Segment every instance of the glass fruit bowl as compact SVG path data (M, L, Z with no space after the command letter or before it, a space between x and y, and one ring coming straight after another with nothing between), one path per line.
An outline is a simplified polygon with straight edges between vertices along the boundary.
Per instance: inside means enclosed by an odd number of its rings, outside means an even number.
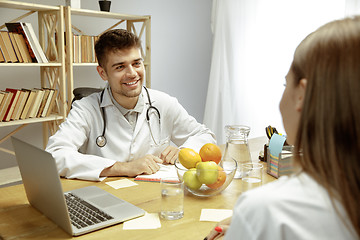
M233 159L222 161L218 164L212 161L199 163L195 168L188 169L183 166L177 158L175 166L179 179L184 182L184 188L191 193L197 196L206 197L217 195L225 189L226 189L233 179L237 168L237 162Z

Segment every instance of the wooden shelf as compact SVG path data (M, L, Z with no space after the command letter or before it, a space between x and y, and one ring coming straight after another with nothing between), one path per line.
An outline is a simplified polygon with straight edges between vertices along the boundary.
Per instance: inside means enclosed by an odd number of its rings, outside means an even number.
M84 9L71 9L71 14L75 15L93 17L105 18L116 19L127 20L138 21L142 21L150 19L150 16L148 15L142 15L144 16L138 15L134 15L115 13L101 11L97 11Z
M17 9L23 10L38 11L47 11L51 10L58 11L60 7L58 6L52 6L39 4L27 3L22 2L18 2L2 0L0 2L0 7L4 8Z
M0 68L1 66L6 67L39 67L43 66L48 67L59 67L63 65L60 63L0 63Z
M37 118L32 118L20 120L5 122L0 122L0 127L14 126L17 125L29 124L42 122L55 121L64 120L64 117L59 115L51 114L53 115L47 116L49 117Z

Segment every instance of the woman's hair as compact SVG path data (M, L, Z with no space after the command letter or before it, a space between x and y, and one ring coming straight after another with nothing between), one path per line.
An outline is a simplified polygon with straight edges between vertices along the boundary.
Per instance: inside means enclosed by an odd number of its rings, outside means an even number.
M96 56L99 64L101 67L105 67L107 59L108 52L114 52L135 47L141 49L141 42L139 38L134 34L126 30L122 29L114 29L106 32L102 34L96 42L95 47Z
M296 49L291 69L297 83L303 78L307 79L306 93L297 135L295 142L295 161L302 167L303 171L307 173L328 190L334 206L334 199L341 202L358 236L360 236L360 118L360 16L330 22L306 37ZM350 223L344 219L345 223Z

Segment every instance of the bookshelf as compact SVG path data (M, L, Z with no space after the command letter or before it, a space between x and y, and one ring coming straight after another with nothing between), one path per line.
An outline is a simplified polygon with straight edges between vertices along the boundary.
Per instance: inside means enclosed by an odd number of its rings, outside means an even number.
M95 20L101 18L114 20L114 24L105 29L96 36L98 36L108 30L115 28L122 28L132 32L140 38L142 42L142 54L144 58L144 64L146 72L146 81L145 85L150 88L151 86L151 16L147 15L141 16L98 11L83 9L73 9L70 7L64 7L66 42L66 66L67 72L66 72L68 100L73 98L72 92L74 88L74 82L73 71L74 67L87 67L92 66L96 67L97 63L74 63L72 32L77 32L78 34L87 35L84 31L75 26L76 22L72 20L74 16L91 18ZM68 111L70 109L71 100L69 101Z
M16 9L21 13L13 19L6 19L6 22L26 22L26 17L34 14L37 15L37 23L31 23L38 25L39 33L39 43L49 61L48 63L0 63L0 71L6 71L7 67L13 67L20 71L25 71L29 68L39 68L40 74L40 82L41 88L50 88L57 89L58 92L52 112L49 117L37 117L20 120L14 120L7 122L0 122L0 127L4 127L15 126L15 129L5 136L0 138L0 144L8 139L17 132L26 126L36 123L43 123L43 145L46 146L48 137L57 131L59 124L65 119L67 112L66 76L65 65L64 28L64 6L50 6L38 4L26 3L2 0L0 3L0 9L4 10L9 9ZM4 148L0 147L0 151L6 152L10 154L14 154L14 152ZM0 26L0 30L7 30L5 22ZM39 82L30 78L34 85ZM2 90L12 86L2 86ZM17 79L15 74L14 81Z
M151 88L151 17L147 15L142 16L89 10L83 9L73 9L67 6L52 6L37 4L0 0L0 9L14 9L21 10L22 14L13 19L6 20L6 22L26 22L25 18L33 14L37 14L37 23L31 23L38 25L38 30L39 42L49 62L47 63L0 63L0 72L7 67L13 67L26 70L28 68L40 68L40 82L42 88L50 88L57 89L57 97L51 114L47 117L34 118L4 122L0 122L0 127L16 126L16 129L12 131L4 137L0 137L0 144L7 140L14 134L19 131L24 127L36 123L43 123L43 144L45 148L49 137L57 131L58 127L65 118L69 111L73 97L74 81L74 68L91 67L96 67L98 63L74 63L72 37L74 32L81 35L86 35L85 31L83 31L75 26L74 15L81 19L82 17L91 18L95 20L100 18L109 19L115 23L97 34L97 36L108 30L115 28L124 28L136 34L142 40L142 54L144 58L144 64L146 72L146 86ZM10 154L14 154L14 152L4 148L0 147L0 151L6 152ZM6 30L5 22L0 26L0 30ZM12 86L3 86L1 90Z

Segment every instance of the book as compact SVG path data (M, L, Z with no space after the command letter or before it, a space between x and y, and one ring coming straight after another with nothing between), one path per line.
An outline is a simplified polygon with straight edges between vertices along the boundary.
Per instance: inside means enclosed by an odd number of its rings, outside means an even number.
M92 51L91 57L92 55L91 62L93 63L97 62L96 61L95 44L95 36L91 36L91 53Z
M0 111L0 121L2 121L6 113L11 100L12 100L13 94L12 92L6 92L6 97L5 102L3 99L4 103L4 105L3 103Z
M5 61L5 60L1 46L0 44L0 63L6 62Z
M11 42L15 51L18 61L18 62L23 63L24 61L20 52L20 51L19 47L15 38L15 34L17 33L8 32L10 33L8 33L11 40Z
M4 57L4 61L7 62L11 62L10 56L8 52L4 41L3 40L1 36L0 37L0 46Z
M42 63L48 63L48 60L40 44L32 26L31 23L25 23L24 21L23 25L25 26L25 30L28 30L30 37L30 39L33 43L35 50L39 55L41 59Z
M34 90L23 89L21 90L29 91L29 95L23 110L20 116L20 119L26 119L28 115L29 110L33 103L36 93L36 91Z
M30 91L28 90L21 90L22 94L19 98L18 103L19 101L18 108L14 110L13 116L13 120L19 120L22 112L23 112L24 108L28 98ZM21 97L23 98L20 99L20 97Z
M94 42L95 40L94 45L95 59L96 64L98 61L96 56L95 47L97 40L98 42L99 36L95 36L94 39L95 37Z
M6 88L6 91L14 93L13 94L13 95L7 110L3 118L3 121L10 121L11 117L13 112L18 99L20 94L20 91L16 89L8 88Z
M20 52L23 59L24 63L31 63L32 61L32 59L29 52L24 38L21 34L16 33L12 33L14 34L15 41L17 42L19 49Z
M73 63L78 63L80 62L79 57L80 56L81 56L80 46L79 43L79 38L80 40L79 36L74 34L73 37Z
M28 113L28 118L35 118L40 106L43 96L45 91L42 89L34 89L36 92L36 96L34 100L33 104L30 109Z
M159 171L153 174L147 175L139 175L134 178L134 181L139 181L156 182L160 182L161 178L170 177L177 177L177 173L176 169L174 165L169 165L159 164L160 168Z
M5 96L5 92L1 91L0 92L0 107L1 109L1 105L3 100Z
M56 89L51 89L51 91L49 95L48 99L46 103L42 114L41 117L49 117L52 112L53 106L54 108L55 101L57 97L57 94L58 90Z
M84 35L80 35L80 40L81 54L81 58L80 62L85 63L87 62L87 40L86 42L87 37Z
M36 62L41 63L41 59L40 56L36 55L35 54L35 48L30 40L30 35L22 22L16 22L14 23L5 23L6 26L9 31L10 32L14 32L22 35L24 39L29 53L32 60L32 62Z
M44 88L43 91L44 89L44 94L42 99L41 102L39 109L36 115L36 117L41 117L41 115L45 106L46 102L48 98L49 94L52 91L48 88Z
M8 52L10 57L10 61L14 63L19 61L17 57L14 49L8 32L6 31L0 31L0 34L4 43L5 43L5 46Z
M48 111L53 97L55 92L55 89L48 89L50 90L49 93L48 97L45 103L44 108L40 116L41 117L46 117L47 115L47 111Z
M0 120L1 118L0 122L2 120L1 115L3 118L4 113L5 115L5 110L4 110L7 100L7 99L9 96L8 97L8 92L4 91L0 91L3 96L3 98L0 104Z
M10 118L10 120L17 120L20 118L16 118L16 116L20 110L19 110L21 107L22 102L25 96L26 92L22 90L19 90L20 94L14 109ZM23 106L22 107L23 109Z
M92 37L87 35L86 37L86 41L87 51L86 49L87 54L87 58L86 58L88 63L92 62L92 57L93 53L92 48L92 43L91 39Z

